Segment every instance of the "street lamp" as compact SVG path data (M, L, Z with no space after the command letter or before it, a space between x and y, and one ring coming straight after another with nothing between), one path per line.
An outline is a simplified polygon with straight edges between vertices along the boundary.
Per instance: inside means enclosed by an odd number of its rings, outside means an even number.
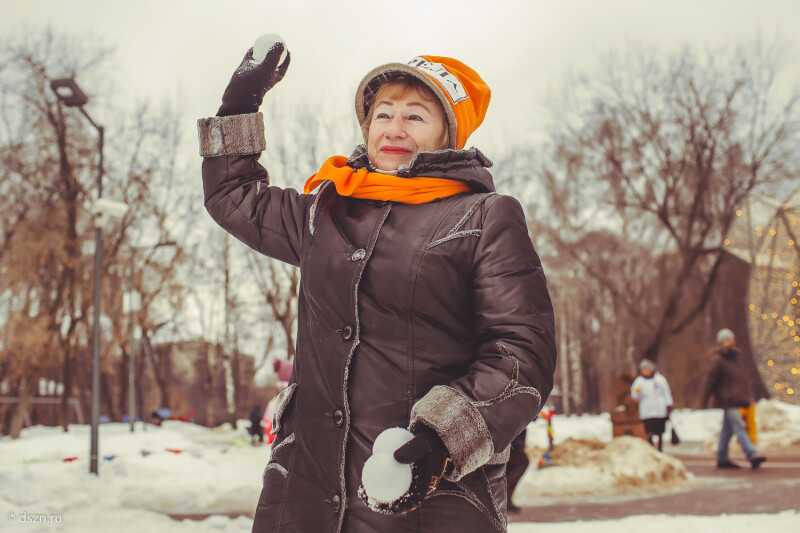
M103 247L102 230L97 211L93 209L95 213L95 242L94 265L92 363L91 402L91 432L90 473L98 474L98 433L99 411L100 369L100 324L102 259ZM98 141L99 163L96 181L98 201L102 199L103 157L104 131L103 127L96 124L82 106L88 102L88 98L78 86L73 78L51 80L51 87L60 102L69 107L77 107L98 132Z
M136 341L134 312L141 310L141 293L135 289L135 276L134 263L135 253L137 249L151 248L154 249L166 246L177 246L176 241L164 241L151 246L135 246L131 245L130 276L130 291L123 296L123 311L129 311L130 339L129 338L130 345L128 394L129 413L130 431L134 433L135 413L135 392L134 388L135 380L135 359ZM146 428L144 402L142 402L142 413L143 427Z

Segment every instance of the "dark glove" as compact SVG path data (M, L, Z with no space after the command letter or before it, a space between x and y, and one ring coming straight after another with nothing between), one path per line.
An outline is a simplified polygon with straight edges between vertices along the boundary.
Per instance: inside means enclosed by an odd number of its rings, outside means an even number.
M419 507L428 495L435 491L450 462L446 447L437 434L432 430L424 426L420 426L415 432L415 437L395 451L394 458L400 463L412 465L412 481L408 492L399 499L389 504L369 502L363 490L358 491L363 500L374 510L387 514L400 515L410 512Z
M222 97L222 104L217 112L217 116L226 116L253 113L257 112L267 91L282 79L288 68L290 61L288 50L286 58L282 64L277 65L285 48L282 42L278 42L270 48L262 62L256 63L253 59L253 47L248 50L239 66L234 73Z

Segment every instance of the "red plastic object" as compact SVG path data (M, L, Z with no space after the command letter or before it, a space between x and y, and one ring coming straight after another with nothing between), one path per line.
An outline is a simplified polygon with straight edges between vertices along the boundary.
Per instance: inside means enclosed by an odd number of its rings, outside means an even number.
M267 442L271 444L275 440L275 435L269 434L272 428L272 424L271 420L267 420L266 418L262 420L262 426L264 427L265 435Z
M545 408L540 413L540 417L544 419L545 420L551 420L554 415L556 414L554 410L552 410Z

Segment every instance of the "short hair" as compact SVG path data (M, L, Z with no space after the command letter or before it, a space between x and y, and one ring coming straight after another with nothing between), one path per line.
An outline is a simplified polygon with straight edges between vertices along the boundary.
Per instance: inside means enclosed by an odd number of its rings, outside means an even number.
M434 93L420 80L416 78L408 76L401 76L382 83L371 100L367 103L368 111L362 127L362 131L365 142L368 142L368 136L369 128L373 115L375 102L385 99L396 99L408 97L410 95L417 95L426 101L435 103L441 111L443 119L444 132L440 144L439 149L443 149L449 147L449 129L447 124L445 111L441 103Z

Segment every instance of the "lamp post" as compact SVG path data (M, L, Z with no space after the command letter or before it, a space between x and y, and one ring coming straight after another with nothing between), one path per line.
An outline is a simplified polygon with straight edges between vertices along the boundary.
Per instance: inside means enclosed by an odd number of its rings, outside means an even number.
M95 242L94 265L92 358L91 403L91 432L90 473L98 474L98 434L99 412L100 366L100 326L102 262L103 246L102 229L99 223L97 212L95 215ZM99 162L96 183L98 199L102 198L104 128L96 123L88 114L83 107L88 101L87 97L72 78L51 80L51 87L59 100L69 107L77 107L98 132L98 142Z
M130 337L130 345L128 387L129 418L130 426L130 431L134 433L135 415L135 393L134 389L135 379L135 357L136 341L134 312L141 309L141 297L139 292L135 290L134 261L136 247L131 245L130 282L130 289L126 296L127 310L129 313ZM144 412L142 416L144 421Z
M150 247L138 247L131 245L130 280L130 290L126 296L123 307L127 307L129 314L130 336L130 345L128 393L130 431L134 433L135 413L135 392L134 388L135 380L135 370L136 328L134 312L141 310L141 293L136 290L135 281L135 254L137 249ZM176 241L164 241L156 244L151 247L152 249L167 246L177 246ZM144 402L142 402L142 413L143 427L146 427L144 407Z

